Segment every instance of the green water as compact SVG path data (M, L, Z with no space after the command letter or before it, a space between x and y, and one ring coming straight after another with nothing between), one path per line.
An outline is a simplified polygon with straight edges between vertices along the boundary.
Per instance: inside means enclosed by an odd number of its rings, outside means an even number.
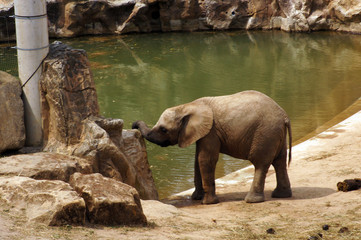
M157 122L159 116L166 108L191 101L202 96L223 95L250 89L261 91L276 100L286 111L291 118L294 141L302 137L335 116L350 105L361 96L361 36L324 32L308 34L294 34L279 32L202 32L192 33L142 34L138 35L80 38L62 41L76 48L86 49L90 60L96 84L102 116L123 119L126 128L131 128L132 121L143 120L151 126ZM194 145L184 149L176 147L162 148L147 142L148 156L154 178L161 198L187 189L193 186ZM222 154L217 166L217 178L245 166L249 162L234 159Z

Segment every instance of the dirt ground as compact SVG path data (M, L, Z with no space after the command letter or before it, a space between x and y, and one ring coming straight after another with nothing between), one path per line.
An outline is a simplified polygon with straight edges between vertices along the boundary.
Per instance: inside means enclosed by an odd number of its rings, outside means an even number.
M243 201L251 184L253 168L247 169L233 173L217 181L217 193L221 202L214 205L202 205L197 201L188 200L191 190L161 202L155 201L142 201L143 209L149 223L147 227L128 227L118 226L114 227L92 226L78 227L74 226L52 227L29 223L6 206L0 206L0 239L334 239L361 239L361 189L348 192L337 192L336 183L346 179L361 178L361 110L351 117L308 140L294 146L292 150L293 156L289 172L294 197L285 199L277 199L271 198L271 192L276 186L274 170L270 169L265 186L266 202L254 204L248 204ZM323 230L324 225L328 225L328 230Z

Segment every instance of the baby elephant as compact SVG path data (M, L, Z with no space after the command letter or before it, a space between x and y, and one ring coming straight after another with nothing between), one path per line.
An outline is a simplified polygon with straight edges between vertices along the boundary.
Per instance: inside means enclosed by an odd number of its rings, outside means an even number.
M212 97L203 97L192 102L166 109L160 117L156 125L150 130L143 121L133 122L132 129L139 129L142 135L149 141L164 147L177 144L181 147L186 147L196 141L195 170L194 180L195 190L192 195L193 200L202 200L202 204L212 204L220 202L215 193L215 170L220 152L237 158L250 160L255 168L254 179L250 190L245 199L246 202L253 203L264 201L264 187L266 175L271 164L275 167L277 182L276 189L272 192L272 197L281 198L291 197L292 193L287 172L287 129L289 138L289 164L291 160L291 143L292 139L290 121L286 113L277 103L267 96L257 91L244 91L232 95Z

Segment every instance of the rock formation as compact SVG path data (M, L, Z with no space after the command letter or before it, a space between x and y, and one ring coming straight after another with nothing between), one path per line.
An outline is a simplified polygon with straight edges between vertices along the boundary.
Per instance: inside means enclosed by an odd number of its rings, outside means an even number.
M0 71L0 135L0 153L1 153L7 150L15 150L19 149L23 147L25 142L25 135L24 114L23 103L21 99L21 89L20 80L14 77L7 73Z
M94 83L85 51L81 50L75 50L59 42L51 44L49 55L44 62L43 74L40 81L43 125L44 133L44 151L57 152L81 157L88 160L92 167L92 171L123 182L136 188L139 192L142 199L157 199L158 196L148 164L144 141L135 130L123 131L123 119L107 119L99 116L99 108Z
M21 212L23 209L27 220L40 222L50 225L83 224L86 216L91 223L108 225L125 224L146 224L147 221L142 211L140 199L157 199L158 196L149 166L144 141L139 132L135 130L123 130L123 119L110 119L99 116L99 109L95 87L88 61L85 51L73 49L59 42L50 45L49 54L43 64L43 72L40 82L44 144L43 148L44 152L11 156L0 158L0 201ZM23 119L23 106L20 96L21 90L19 81L6 73L0 72L0 117L5 117L0 128L1 150L16 149L20 148L24 145L25 135Z
M106 1L48 1L48 10L54 18L49 18L50 22L51 35L58 36L75 36L85 34L94 34L107 33L118 34L132 32L179 31L246 29L280 29L286 31L296 31L307 32L317 30L331 30L361 33L360 17L361 13L361 3L356 1L338 0L321 1L307 0L242 0L238 1L224 0L174 0L170 1L158 0L110 0Z
M356 33L361 33L361 1L335 0L241 0L237 1L227 0L117 0L92 1L86 0L81 1L75 0L47 0L47 8L49 23L49 32L52 37L70 37L93 34L122 34L132 32L155 32L213 30L244 29L250 30L255 29L279 29L287 31L305 32L323 30L342 31ZM13 15L13 5L11 0L0 0L0 16ZM5 24L0 21L0 39L6 35ZM14 39L14 24L10 21L7 26Z

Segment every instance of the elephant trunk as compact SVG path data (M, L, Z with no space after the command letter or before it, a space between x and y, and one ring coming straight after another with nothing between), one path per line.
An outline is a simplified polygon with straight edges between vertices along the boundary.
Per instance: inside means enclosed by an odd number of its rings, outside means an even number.
M159 132L153 129L149 129L147 125L142 121L137 121L132 124L132 129L138 129L141 133L144 138L149 141L162 147L166 147L170 145L171 145L169 140L163 138L159 133Z
M142 136L148 140L147 138L151 130L152 129L149 129L147 125L142 121L137 121L132 124L132 129L137 129L141 132Z

